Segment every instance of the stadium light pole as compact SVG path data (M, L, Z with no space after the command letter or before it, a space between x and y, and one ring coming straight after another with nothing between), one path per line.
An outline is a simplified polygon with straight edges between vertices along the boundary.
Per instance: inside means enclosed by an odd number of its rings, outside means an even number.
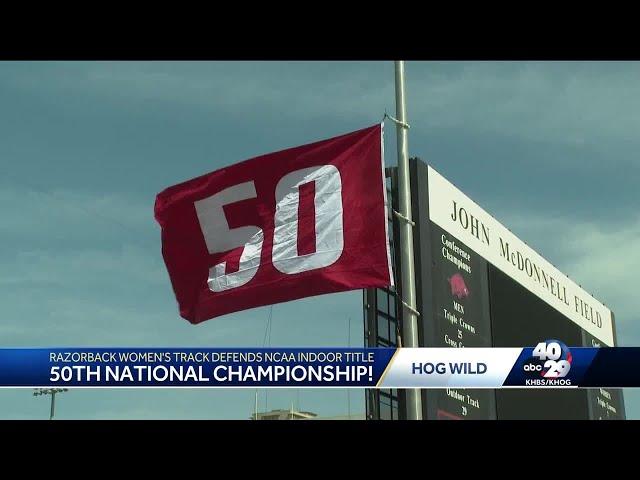
M58 393L66 392L69 390L66 388L39 388L34 391L33 396L47 395L51 395L50 416L49 420L53 420L55 411L55 395Z
M399 189L399 199L400 241L402 282L401 289L403 308L403 317L402 342L405 347L414 348L418 347L417 312L416 307L415 276L413 240L411 202L407 131L409 127L406 120L404 61L395 61L396 127L397 139ZM419 389L406 389L407 420L422 420L421 393Z

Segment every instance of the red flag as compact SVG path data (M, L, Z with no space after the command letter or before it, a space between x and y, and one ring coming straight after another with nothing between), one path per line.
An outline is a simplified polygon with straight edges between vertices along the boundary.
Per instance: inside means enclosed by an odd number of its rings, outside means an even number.
M192 323L198 323L217 316L254 307L288 301L310 296L370 287L384 287L393 284L387 235L386 193L383 170L382 125L372 127L330 139L253 158L168 188L158 195L155 204L155 216L162 229L162 251L182 316Z

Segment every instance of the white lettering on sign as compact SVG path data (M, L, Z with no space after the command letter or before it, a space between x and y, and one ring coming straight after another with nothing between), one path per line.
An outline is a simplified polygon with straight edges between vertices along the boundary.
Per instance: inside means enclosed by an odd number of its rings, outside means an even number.
M240 201L257 197L254 182L247 182L226 189L207 198L195 202L195 208L203 235L210 254L223 252L242 245L243 240L251 238L245 245L239 261L239 271L232 273L226 274L226 261L211 267L208 282L209 288L214 292L220 292L247 284L255 275L259 266L264 236L262 229L252 226L246 226L230 229L224 212L223 207Z
M336 262L342 255L344 244L341 176L337 168L333 165L315 166L291 172L280 179L276 188L276 203L273 238L272 261L275 268L284 274L292 274L326 267ZM209 197L195 202L195 208L209 254L221 253L242 246L243 250L239 260L239 270L228 274L225 260L210 268L208 282L211 291L220 292L245 285L253 279L260 265L264 238L264 231L257 226L245 226L232 229L222 207L256 197L255 185L253 181L230 187ZM309 213L315 218L309 219L315 231L315 243L308 253L299 254L299 233L301 193L303 186L313 184L313 208L309 207ZM249 242L242 243L249 237ZM302 217L308 216L303 212Z
M272 259L274 267L282 273L291 274L326 267L336 262L341 256L344 246L341 178L338 169L332 165L326 165L320 168L314 167L299 170L288 174L281 179L276 188L276 207ZM300 187L314 182L315 236L315 252L300 255L298 251L298 229L300 205Z

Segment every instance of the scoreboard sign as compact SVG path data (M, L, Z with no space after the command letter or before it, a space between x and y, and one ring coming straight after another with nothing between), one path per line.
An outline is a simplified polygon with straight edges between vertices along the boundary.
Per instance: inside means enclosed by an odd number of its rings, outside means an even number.
M601 420L620 420L625 418L625 409L621 390L608 388L596 388L588 390L588 406L590 414L590 418ZM603 347L597 339L583 331L583 347Z
M428 192L424 190L428 186L427 165L417 162L412 164L413 217L417 223L414 242L416 254L416 270L418 274L417 300L422 312L422 346L455 348L492 346L492 336L490 319L487 271L487 261L458 237L432 222L429 215L430 208ZM427 410L426 418L447 420L480 419L496 419L495 391L487 389L423 390L423 397Z
M429 219L434 223L464 242L495 266L607 346L614 346L613 320L611 311L556 268L475 203L432 168L428 168Z
M414 230L417 305L421 314L419 340L421 347L518 347L533 346L550 338L557 338L570 346L615 346L614 315L609 309L561 272L432 168L417 159L410 159L413 219L416 223ZM624 418L624 405L621 391L613 389L553 389L537 390L447 389L423 389L422 394L424 419L599 419ZM397 259L400 252L395 244Z

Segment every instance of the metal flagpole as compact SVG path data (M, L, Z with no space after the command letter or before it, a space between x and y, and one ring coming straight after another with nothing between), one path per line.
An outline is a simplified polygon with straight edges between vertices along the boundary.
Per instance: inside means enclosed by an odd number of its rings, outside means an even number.
M50 412L50 420L53 420L55 413L55 395L58 393L66 392L69 390L66 388L38 388L33 392L33 396L47 395L51 395Z
M412 222L410 181L408 151L407 132L409 127L406 120L404 61L395 61L396 124L397 136L399 192L400 241L402 281L401 285L402 301L404 307L402 340L404 347L414 348L418 346L417 318L415 284L414 259ZM422 420L421 393L419 389L406 389L407 420Z
M254 420L258 420L258 412L259 408L258 403L258 389L256 389L255 394L254 416Z
M55 408L55 397L56 393L54 390L51 394L51 401L50 416L50 420L53 420L54 416Z

